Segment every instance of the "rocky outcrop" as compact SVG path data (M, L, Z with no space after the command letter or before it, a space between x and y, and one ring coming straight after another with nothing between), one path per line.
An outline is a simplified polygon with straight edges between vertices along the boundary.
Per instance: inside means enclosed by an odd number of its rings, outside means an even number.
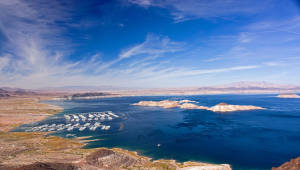
M47 163L37 162L29 165L25 165L17 168L9 168L7 169L16 170L77 170L80 168L70 163Z
M99 149L99 150L86 157L86 163L91 166L97 167L98 168L117 169L123 166L124 167L131 167L137 164L141 164L146 162L141 160L143 159L137 159L133 157L131 157L125 154L121 154L109 149Z
M116 148L112 149L101 148L91 153L81 160L76 161L56 162L37 162L30 164L26 165L12 166L3 166L2 167L0 163L0 169L11 170L77 170L81 169L88 170L99 170L97 169L106 170L123 170L127 169L138 170L164 170L162 169L178 170L231 170L231 166L228 164L212 164L197 162L190 162L178 163L174 160L157 160L153 161L149 158L138 155L136 152L132 152Z
M152 106L156 107L169 108L174 108L180 106L180 105L179 101L163 100L161 101L141 101L137 103L136 103L132 105L145 106Z
M231 170L230 165L226 164L211 164L199 162L192 162L178 163L173 160L158 160L152 161L151 158L139 155L137 153L118 148L109 149L105 148L91 149L81 149L85 145L78 139L68 139L52 136L44 136L44 133L27 132L0 132L0 170L19 170L23 169L28 170L71 170L75 169L90 170L96 170L100 169L105 170L117 170L121 169L144 170L149 170L147 169L155 170L168 169L175 170L183 168L185 169L191 167L197 169Z
M179 108L184 109L204 109L208 110L210 108L203 106L199 106L195 104L189 103L185 103L179 106L181 107Z
M180 100L179 103L198 103L196 101L188 100Z
M165 108L173 108L178 107L182 109L194 109L209 110L215 112L232 112L236 111L255 110L260 110L265 108L255 106L247 105L232 105L225 103L221 103L212 107L200 106L192 103L186 102L181 102L185 100L178 101L164 100L161 101L141 101L137 103L136 103L132 105L145 106L155 106Z
M253 110L260 110L265 108L255 106L247 105L230 105L226 103L221 103L208 109L209 110L216 112L231 112L236 111Z
M280 98L300 98L300 96L296 94L281 94L276 97Z
M97 151L86 157L86 163L88 163L81 168L85 169L94 168L111 170L124 169L130 169L139 170L141 169L146 170L150 169L155 170L166 169L181 170L187 170L191 169L196 170L231 170L230 164L212 164L197 162L192 162L178 163L173 160L161 160L151 161L151 159L147 157L140 156L135 152L131 152L117 148L113 149L108 149L102 148Z
M271 169L274 170L299 170L300 168L300 157L297 158L293 159L292 159L288 162L285 163L278 167L274 168Z

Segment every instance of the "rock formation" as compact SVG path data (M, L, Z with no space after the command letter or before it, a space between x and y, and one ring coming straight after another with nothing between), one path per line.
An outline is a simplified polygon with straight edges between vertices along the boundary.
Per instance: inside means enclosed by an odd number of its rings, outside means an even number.
M285 163L278 167L274 168L271 169L274 170L299 170L300 168L300 157L297 158L293 159L292 159L288 162Z
M300 96L296 94L280 94L276 97L281 98L300 98Z
M252 110L260 110L265 108L255 106L247 105L230 105L226 103L221 103L219 104L214 106L208 109L209 110L216 112L231 112L235 111Z
M155 106L165 108L174 108L180 106L180 103L177 101L165 100L161 100L163 101L141 101L137 103L136 103L132 105L145 106Z
M200 106L190 103L184 103L178 107L182 108L180 109L204 109L208 110L209 108L204 106Z
M137 103L136 103L132 105L145 106L155 106L165 108L173 108L178 107L182 109L194 109L209 110L215 112L231 112L235 111L254 110L260 110L265 108L255 106L247 105L232 105L225 103L221 103L212 107L201 106L191 103L187 102L181 102L185 100L177 101L163 100L161 101L141 101Z

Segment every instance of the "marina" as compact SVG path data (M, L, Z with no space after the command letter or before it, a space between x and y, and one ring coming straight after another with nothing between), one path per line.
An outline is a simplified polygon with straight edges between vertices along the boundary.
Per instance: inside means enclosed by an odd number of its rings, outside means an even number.
M105 131L109 130L111 126L110 125L106 125L103 123L107 122L120 118L118 115L110 111L106 111L108 112L89 112L85 113L65 114L63 115L64 121L64 123L60 123L58 124L54 123L50 124L43 124L38 126L30 127L26 128L25 132L46 132L71 131L83 131L87 130L92 131L100 130Z

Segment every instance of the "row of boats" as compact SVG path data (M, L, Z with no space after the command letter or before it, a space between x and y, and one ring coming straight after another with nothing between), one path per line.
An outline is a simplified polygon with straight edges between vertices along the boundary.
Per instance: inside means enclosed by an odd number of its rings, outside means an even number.
M39 126L33 127L29 129L28 129L24 131L31 132L35 132L39 131L41 132L62 131L64 130L69 131L77 130L82 131L87 130L94 131L98 129L105 130L109 130L111 126L102 124L103 121L109 121L119 117L119 116L110 111L105 111L107 112L90 112L86 113L70 114L65 114L64 117L67 123L63 124L54 124L56 123L50 124L46 124Z
M119 118L119 116L110 111L106 111L108 112L93 112L77 114L65 114L64 117L68 122L77 122L81 121L83 122L90 121L98 121L113 120L115 118Z
M30 129L24 130L27 132L38 132L36 131L43 132L60 131L65 130L70 131L74 131L72 130L78 129L79 131L83 131L87 129L94 131L99 128L100 129L101 127L101 130L109 130L110 128L110 126L108 125L104 125L99 122L94 122L96 123L88 123L82 124L78 123L74 124L50 124L52 125L46 124L40 126L34 127L33 127Z

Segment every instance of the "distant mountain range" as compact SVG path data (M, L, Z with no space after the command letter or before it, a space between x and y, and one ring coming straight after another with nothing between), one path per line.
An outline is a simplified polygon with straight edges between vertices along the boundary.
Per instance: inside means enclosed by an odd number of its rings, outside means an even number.
M91 91L89 92L104 91L110 91L127 90L133 90L134 88L119 87L113 86L64 86L60 87L48 87L36 89L36 91L47 91L52 92L50 91L61 92L84 92Z
M0 97L20 96L25 95L32 95L52 93L64 93L69 95L67 96L71 96L77 93L85 93L91 96L98 96L99 92L109 92L105 95L112 93L116 92L120 95L173 95L185 95L208 94L251 94L280 93L280 94L287 93L296 93L300 92L300 86L288 85L277 84L265 82L252 82L242 81L223 85L213 86L192 87L186 88L162 88L148 89L126 88L122 88L111 86L73 86L55 87L51 87L32 90L27 90L19 88L14 88L4 87L0 88ZM101 93L100 97L105 93Z
M267 90L276 89L281 90L279 89L285 90L289 89L292 90L296 89L300 89L300 86L288 85L277 84L265 82L254 82L246 81L242 81L240 82L231 83L229 84L216 86L200 87L200 89L205 89L203 88L212 89L233 89L239 90L237 89L242 89L247 90L245 89L252 90L256 90L254 89L261 90L265 89Z
M0 97L8 97L17 96L32 95L36 95L37 93L31 90L27 90L19 88L2 87L1 87L0 90Z

